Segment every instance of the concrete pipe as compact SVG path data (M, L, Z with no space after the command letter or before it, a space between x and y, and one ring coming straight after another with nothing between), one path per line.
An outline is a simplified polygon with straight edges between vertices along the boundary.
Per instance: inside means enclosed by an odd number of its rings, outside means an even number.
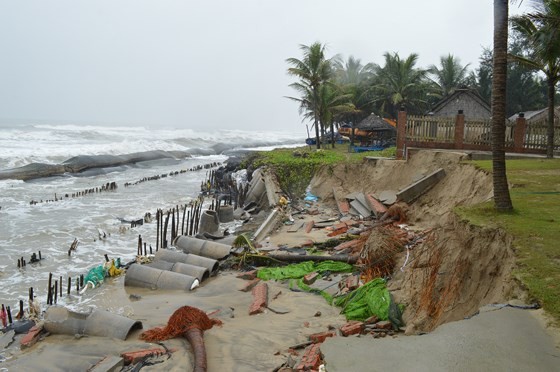
M128 337L129 333L133 330L142 328L142 323L132 319L106 311L100 310L93 310L89 313L82 313L74 312L60 306L50 306L45 313L44 328L49 332L55 334L82 335L106 337L116 338L124 340Z
M219 219L220 222L225 223L232 222L234 219L233 210L233 206L229 205L225 205L227 206L220 206L218 213Z
M175 272L186 275L195 277L201 282L209 278L209 270L206 268L178 262L175 263L159 260L151 262L145 266L156 268L157 269L170 271Z
M253 202L258 203L262 196L266 191L266 186L261 177L259 173L259 175L257 178L253 178L252 182L251 182L245 201L245 205L247 205L251 202Z
M228 245L208 240L194 238L187 236L179 236L174 242L175 247L182 250L185 253L192 254L217 260L223 259L230 254L232 247Z
M155 255L155 260L159 260L171 262L179 262L196 266L200 266L208 269L211 274L219 269L219 264L217 260L212 259L191 254L187 254L175 251L164 249L160 249Z
M195 289L199 284L199 280L195 277L159 269L138 264L132 264L127 270L125 277L125 286L139 287L155 289L168 289L185 290L189 291Z
M212 234L216 233L219 228L219 220L217 212L211 210L207 210L202 213L200 220L198 234L202 234L206 232Z

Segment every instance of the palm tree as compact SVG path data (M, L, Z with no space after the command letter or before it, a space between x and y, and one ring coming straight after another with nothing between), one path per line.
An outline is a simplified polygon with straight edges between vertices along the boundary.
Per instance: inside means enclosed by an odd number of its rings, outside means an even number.
M374 76L375 65L371 63L363 65L359 59L350 56L344 65L340 59L334 64L335 72L334 78L343 93L350 96L350 101L353 105L353 109L344 110L336 115L340 122L350 123L354 123L358 122L367 116L373 111L373 107L371 103L372 99L368 94L369 89L372 83Z
M376 66L375 69L377 82L373 86L374 101L379 105L380 111L391 114L394 118L399 109L405 108L409 111L421 111L427 106L426 93L430 90L426 78L427 71L415 67L419 55L413 53L405 59L401 59L397 53L384 53L385 63L384 67Z
M440 57L440 69L435 65L431 65L428 69L429 74L433 76L432 80L436 85L440 92L441 96L440 98L448 95L466 83L469 64L462 66L459 59L450 54Z
M560 1L544 0L534 2L536 12L523 15L511 18L514 29L520 33L522 37L531 48L530 56L510 55L513 60L531 68L541 71L545 74L547 82L548 115L547 138L547 157L552 159L554 150L554 115L556 86L560 78Z
M324 128L330 128L331 140L332 147L335 148L334 137L334 122L337 116L346 113L354 111L355 107L350 101L352 95L341 92L340 88L331 83L326 83L321 86L319 90L319 107L318 109L321 127Z
M317 145L317 149L320 149L319 120L319 114L318 110L319 106L319 93L320 87L328 81L333 76L332 61L325 58L325 52L326 46L317 41L310 46L300 45L303 55L303 59L289 58L285 61L293 67L288 68L288 74L298 77L299 81L289 85L300 93L300 98L287 97L300 102L300 113L306 113L303 118L313 118L315 129Z
M506 172L505 149L506 95L507 67L508 27L508 0L494 0L494 30L492 91L491 97L492 107L492 148L493 178L494 198L495 208L499 211L511 211L513 207L509 191Z

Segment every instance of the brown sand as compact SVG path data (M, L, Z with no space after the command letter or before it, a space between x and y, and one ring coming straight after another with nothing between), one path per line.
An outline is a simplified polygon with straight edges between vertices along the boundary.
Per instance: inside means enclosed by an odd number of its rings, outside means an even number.
M225 272L209 280L201 287L192 292L164 291L152 291L144 289L124 288L122 280L105 284L112 286L112 290L94 303L97 307L120 313L143 322L144 329L165 325L170 315L178 308L185 305L194 306L208 312L220 309L219 313L211 316L221 319L224 325L205 332L204 336L207 352L209 371L269 371L283 364L287 357L289 347L306 341L309 334L325 331L329 325L341 325L345 321L337 308L329 306L321 296L290 291L286 284L269 282L269 306L277 310L289 310L288 314L277 314L269 310L262 314L249 316L248 311L253 295L238 291L246 281L236 278L237 273ZM51 335L28 350L21 352L11 346L9 352L13 354L12 358L1 366L11 371L85 371L106 355L118 355L122 352L158 346L139 340L140 331L134 331L126 341L97 337L83 337L78 339L68 335ZM164 363L142 368L147 371L192 371L192 354L188 342L184 339L172 339L163 343L168 347L179 349ZM141 295L140 301L130 301L129 294ZM276 300L272 299L278 292L282 292ZM322 316L313 317L318 310Z

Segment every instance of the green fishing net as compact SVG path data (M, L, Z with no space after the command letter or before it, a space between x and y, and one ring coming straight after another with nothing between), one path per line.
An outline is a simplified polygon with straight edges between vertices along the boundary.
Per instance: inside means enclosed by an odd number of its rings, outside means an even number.
M97 287L98 285L104 281L105 273L104 267L101 265L90 269L84 279L84 283L88 283L91 282L93 286L93 287Z
M320 274L327 272L353 272L353 266L344 262L326 261L317 263L310 261L299 263L281 267L259 269L257 275L258 278L265 280L297 279L302 278L309 273L316 272Z
M342 307L341 313L345 315L348 320L358 320L362 321L374 315L381 320L387 320L389 317L389 309L391 304L391 300L389 292L386 287L384 279L378 278L367 283L355 290L344 295L337 297L334 301L334 305Z

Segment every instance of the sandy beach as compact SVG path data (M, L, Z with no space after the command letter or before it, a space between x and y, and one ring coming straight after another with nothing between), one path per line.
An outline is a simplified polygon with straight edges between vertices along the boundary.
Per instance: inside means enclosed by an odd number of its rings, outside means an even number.
M508 281L511 243L503 235L466 229L459 221L453 221L441 203L452 205L459 200L470 200L473 204L487 197L487 176L463 166L453 157L430 154L420 156L409 164L377 161L359 166L371 174L377 172L395 172L399 177L373 185L340 170L316 176L312 184L319 201L308 203L303 211L294 204L293 215L294 223L275 224L261 239L259 249L262 254L286 254L286 248L295 252L309 241L319 245L330 239L329 234L341 220L332 192L334 187L342 194L361 190L376 194L390 185L401 190L418 172L427 173L443 165L449 176L410 206L408 213L410 230L405 235L416 236L431 227L437 227L435 220L454 224L456 230L437 228L442 237L448 240L452 230L456 240L447 251L434 250L428 258L424 249L395 252L395 272L387 284L399 303L406 305L403 317L406 323L400 331L363 333L344 337L340 329L348 323L338 307L332 306L320 295L290 289L288 281L268 281L268 307L260 314L248 315L253 299L252 293L239 291L248 281L237 277L240 271L223 269L192 292L125 287L123 276L105 280L103 296L95 296L95 288L90 292L96 308L120 314L143 323L143 330L135 330L124 340L83 335L49 335L27 349L19 349L20 334L2 353L3 361L0 366L8 371L83 371L91 368L105 357L162 346L142 341L139 337L142 331L164 325L176 309L186 305L198 308L223 322L221 327L215 326L204 334L209 371L275 371L288 362L299 363L312 334L334 330L334 336L319 346L325 371L430 370L525 370L554 371L560 359L560 334L548 325L541 310L521 310L504 304L525 305L521 300L511 301L513 284ZM431 306L441 306L442 312L428 312L421 302L426 293L422 288L424 267L435 253L442 254L439 271L450 270L469 278L476 271L484 285L472 286L456 274L448 280L432 284L446 301L434 300ZM142 366L142 370L191 371L194 363L191 347L185 338L176 338L162 342L173 353L147 359L151 364ZM254 231L264 220L266 213L242 227L247 231ZM464 187L451 194L447 191L462 182L461 177L472 179L471 188ZM364 242L368 246L376 246L381 235L372 233ZM467 245L474 267L467 266L461 258ZM372 224L358 219L353 226L367 229ZM503 271L497 271L492 264L498 258L504 262ZM330 274L331 288L344 274ZM460 290L449 291L449 281ZM478 247L489 254L482 258ZM493 271L485 276L486 265ZM398 235L401 228L391 227ZM464 267L458 272L456 262Z

